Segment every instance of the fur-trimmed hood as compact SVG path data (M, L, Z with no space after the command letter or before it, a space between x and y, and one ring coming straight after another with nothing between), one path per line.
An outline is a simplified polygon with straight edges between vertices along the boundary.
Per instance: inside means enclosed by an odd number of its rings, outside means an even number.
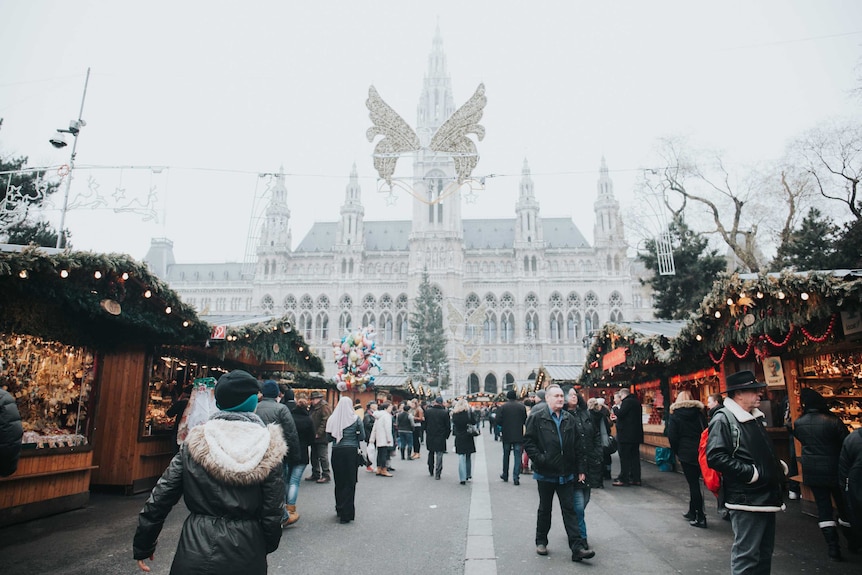
M676 409L689 408L695 408L698 410L703 411L705 407L703 403L697 400L681 400L683 401L678 401L672 404L669 409L672 414Z
M287 451L281 427L274 424L266 426L260 418L252 413L218 412L207 422L192 429L187 437L187 448L191 459L197 463L210 475L220 482L232 485L251 485L263 482L272 470L283 464L283 459Z

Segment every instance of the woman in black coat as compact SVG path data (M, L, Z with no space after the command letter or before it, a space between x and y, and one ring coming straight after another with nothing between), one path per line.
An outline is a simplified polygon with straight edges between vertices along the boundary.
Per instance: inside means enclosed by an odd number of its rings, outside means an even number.
M689 487L690 495L689 510L682 516L689 520L691 526L704 528L708 526L704 511L704 501L700 486L701 473L698 461L698 449L701 433L706 427L706 420L703 403L693 399L688 391L684 390L679 392L677 399L669 408L670 414L667 427L667 434L671 448L678 458L681 464Z
M849 530L848 539L848 548L852 551L858 551L862 546L862 428L858 428L844 440L839 459L839 482L843 489L852 527L846 530L845 535Z
M803 483L810 488L814 496L818 512L819 525L827 544L829 557L834 560L841 560L838 532L832 505L833 497L838 508L839 520L849 523L838 475L839 459L843 442L849 433L842 420L830 411L825 399L817 392L809 388L803 388L800 393L800 397L803 415L797 419L792 428L793 435L802 445L801 459L803 471Z
M459 476L460 484L463 485L472 477L471 456L476 451L474 437L467 432L467 425L476 423L469 405L467 401L462 398L457 401L454 407L451 420L455 439L455 450L459 457Z

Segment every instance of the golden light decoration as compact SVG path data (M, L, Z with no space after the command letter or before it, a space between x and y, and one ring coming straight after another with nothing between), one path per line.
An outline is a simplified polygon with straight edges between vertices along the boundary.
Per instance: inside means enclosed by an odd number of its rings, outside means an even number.
M697 334L695 337L696 340L698 341L702 341L703 339L702 335L701 334Z

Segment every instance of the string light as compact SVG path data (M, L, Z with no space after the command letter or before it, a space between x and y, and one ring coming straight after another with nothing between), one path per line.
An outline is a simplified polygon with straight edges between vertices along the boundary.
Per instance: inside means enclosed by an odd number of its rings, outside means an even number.
M806 301L809 299L809 295L807 292L803 292L800 294L800 298L805 301Z
M733 299L729 297L726 301L727 305L733 305Z
M785 295L783 291L779 291L777 294L777 298L781 300L785 299L786 296Z
M123 281L124 280L125 281L129 279L129 275L128 272L124 272L121 277Z
M60 274L59 274L62 279L65 279L69 277L69 271L65 269L64 269L60 271Z
M168 314L170 314L172 312L172 308L169 306L168 305L165 309L165 313Z
M97 270L93 273L95 279L100 279L102 278L102 274L101 271Z
M143 297L148 299L152 297L152 293L151 290L147 289L143 294Z
M22 279L27 279L29 275L27 271L28 270L20 270L18 276Z
M715 318L721 318L722 313L718 310L716 310L714 314Z
M756 295L757 299L763 299L764 297L764 296L763 292L759 291L758 291Z
M699 342L703 340L703 338L701 334L697 334L695 337L695 339Z

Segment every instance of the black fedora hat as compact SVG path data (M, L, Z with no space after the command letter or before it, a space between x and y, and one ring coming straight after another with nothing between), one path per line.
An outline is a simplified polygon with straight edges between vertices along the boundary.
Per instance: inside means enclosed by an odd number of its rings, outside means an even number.
M746 370L729 375L726 379L726 392L745 390L754 390L764 388L766 387L766 383L760 382L757 381L753 372Z

